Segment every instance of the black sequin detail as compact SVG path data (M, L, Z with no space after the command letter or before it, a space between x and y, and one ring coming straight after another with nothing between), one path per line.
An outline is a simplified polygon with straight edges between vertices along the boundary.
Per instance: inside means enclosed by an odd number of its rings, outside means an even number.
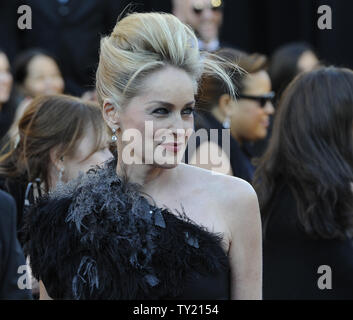
M187 243L191 246L196 247L194 248L199 248L199 243L197 238L193 236L190 235L189 232L185 232L185 238Z

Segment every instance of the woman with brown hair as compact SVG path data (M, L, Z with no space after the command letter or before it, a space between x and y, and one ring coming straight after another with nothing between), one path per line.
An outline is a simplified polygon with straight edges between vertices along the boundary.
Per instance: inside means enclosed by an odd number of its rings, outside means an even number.
M273 132L268 149L260 160L255 175L254 186L259 198L264 227L264 299L353 299L353 293L353 141L353 71L346 69L331 67L300 74L285 90L280 101L278 113L275 120Z
M18 228L21 227L24 206L29 206L33 201L33 191L44 194L55 188L58 182L66 182L76 177L80 170L84 172L92 166L99 164L112 156L108 148L108 134L100 110L96 105L73 97L62 95L54 95L52 96L42 96L33 100L26 110L19 123L19 140L15 148L8 153L0 157L0 188L10 193L16 200L18 211Z
M62 94L64 89L64 83L58 66L53 57L48 53L40 49L32 49L21 52L16 58L13 64L13 76L14 84L11 96L11 116L6 122L4 128L0 127L0 156L10 151L14 146L7 143L10 140L16 144L18 137L18 123L32 99L41 95L47 95ZM0 112L1 110L1 93L5 90L1 90L4 80L1 76L2 55L0 50ZM0 114L0 121L3 122ZM11 81L12 84L12 76Z
M271 81L266 70L267 60L265 56L258 54L249 54L233 49L225 48L218 51L217 55L222 58L238 65L243 72L234 72L228 67L227 71L230 75L233 83L237 90L237 99L232 98L221 81L216 77L207 75L202 78L200 92L198 96L198 106L200 110L199 119L195 127L196 131L203 128L218 130L218 141L201 141L196 147L196 153L189 148L188 163L209 169L214 169L214 164L208 159L202 159L201 155L208 155L204 150L219 150L223 155L223 163L229 163L229 172L224 172L251 182L253 176L254 168L250 161L251 156L246 144L266 138L269 124L269 117L275 112L271 101L274 95L271 89ZM225 128L230 130L230 138L229 149L222 145L222 132Z

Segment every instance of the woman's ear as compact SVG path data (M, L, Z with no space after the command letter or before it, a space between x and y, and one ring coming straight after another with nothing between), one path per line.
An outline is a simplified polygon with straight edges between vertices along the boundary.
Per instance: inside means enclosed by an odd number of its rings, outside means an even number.
M221 112L222 116L226 117L230 117L233 112L233 109L234 101L229 94L223 94L219 99L219 104L218 102L219 109Z
M63 161L63 157L60 157L59 154L59 149L58 147L54 147L49 151L49 155L51 163L55 168L58 171L62 170L62 169L64 166Z
M103 112L103 117L107 124L111 129L115 129L118 131L120 127L119 106L118 108L117 104L110 99L104 99L103 104L103 109L102 114Z

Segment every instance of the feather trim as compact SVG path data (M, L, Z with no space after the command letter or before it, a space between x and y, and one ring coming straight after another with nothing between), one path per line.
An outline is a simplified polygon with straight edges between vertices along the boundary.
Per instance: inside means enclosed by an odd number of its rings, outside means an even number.
M116 175L113 161L101 168L97 168L69 183L58 187L56 191L43 197L30 209L25 218L24 241L24 251L30 258L33 275L44 282L49 295L55 299L166 299L179 297L195 273L206 276L229 273L228 259L220 245L223 237L208 232L188 219L184 211L175 216L170 211L153 206L139 193L139 186L128 183Z

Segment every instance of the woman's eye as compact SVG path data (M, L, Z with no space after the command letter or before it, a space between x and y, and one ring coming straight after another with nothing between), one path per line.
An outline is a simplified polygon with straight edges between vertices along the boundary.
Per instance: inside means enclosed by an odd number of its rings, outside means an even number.
M169 110L165 108L157 108L159 109L155 109L153 112L153 113L161 115L165 115L169 113Z
M194 113L195 112L195 108L189 107L191 108L188 108L184 109L182 113L185 114L190 115Z

